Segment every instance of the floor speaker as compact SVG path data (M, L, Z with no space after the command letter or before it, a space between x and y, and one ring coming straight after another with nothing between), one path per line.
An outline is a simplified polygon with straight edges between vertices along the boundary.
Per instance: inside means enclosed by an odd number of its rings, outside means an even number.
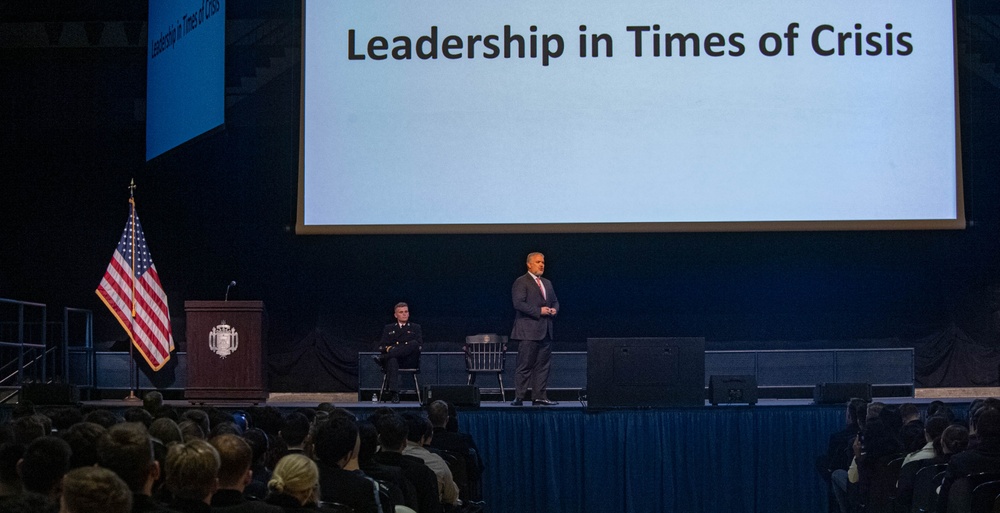
M872 398L872 388L871 384L865 383L822 383L817 385L814 390L814 402L818 404L841 404L846 403L853 398L860 398L870 402Z
M472 385L429 385L424 387L423 397L427 405L436 400L440 400L451 403L457 407L480 407L480 392L479 387Z
M748 404L753 405L757 403L758 397L758 391L756 379L755 375L711 375L709 385L709 398L712 405L725 404Z
M20 401L29 401L36 405L67 405L79 403L79 391L75 386L67 384L52 384L37 383L22 385L20 393Z

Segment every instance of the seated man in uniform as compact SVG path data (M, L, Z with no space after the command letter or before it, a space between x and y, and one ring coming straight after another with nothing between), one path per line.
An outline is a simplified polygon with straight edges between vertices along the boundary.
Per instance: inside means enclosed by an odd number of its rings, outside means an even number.
M386 325L383 329L378 349L380 354L374 357L377 364L382 368L386 375L389 398L393 403L399 403L399 368L412 368L416 366L419 360L422 337L421 329L418 324L409 322L408 304L401 302L395 305L394 312L396 322Z

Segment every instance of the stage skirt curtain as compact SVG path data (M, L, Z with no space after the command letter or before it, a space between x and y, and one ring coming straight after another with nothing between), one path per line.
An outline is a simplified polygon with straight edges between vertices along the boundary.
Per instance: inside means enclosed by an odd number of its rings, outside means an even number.
M487 461L483 490L489 513L567 512L622 513L679 512L825 512L827 507L825 485L815 468L815 457L824 452L830 434L842 428L843 406L805 406L688 408L648 410L619 410L595 412L533 408L471 411L459 415L461 430L472 433Z

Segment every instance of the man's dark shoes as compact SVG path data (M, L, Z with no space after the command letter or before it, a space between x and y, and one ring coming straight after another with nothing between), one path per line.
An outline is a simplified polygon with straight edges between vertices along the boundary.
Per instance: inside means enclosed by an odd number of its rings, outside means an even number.
M523 403L522 399L517 398L509 404L511 404L511 406L521 406L524 404Z
M546 399L537 399L539 400L534 400L532 403L533 405L550 406L558 405L559 403L555 401L553 401Z

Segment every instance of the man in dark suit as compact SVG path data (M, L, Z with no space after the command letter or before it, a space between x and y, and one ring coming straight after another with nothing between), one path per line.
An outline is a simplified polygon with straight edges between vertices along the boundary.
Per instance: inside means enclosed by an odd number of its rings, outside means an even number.
M396 304L393 312L397 322L386 325L382 332L379 348L379 354L375 358L376 363L381 366L386 375L390 398L393 403L399 403L399 368L412 368L416 366L419 360L422 337L421 327L417 324L409 322L408 304L401 302Z
M559 303L551 283L548 279L542 278L545 266L544 255L534 251L527 256L527 273L516 280L512 287L512 297L515 314L514 324L510 338L518 344L517 365L515 375L515 400L510 404L521 407L529 384L531 385L533 405L554 405L558 403L548 399L546 394L548 377L550 367L553 320L559 308Z

